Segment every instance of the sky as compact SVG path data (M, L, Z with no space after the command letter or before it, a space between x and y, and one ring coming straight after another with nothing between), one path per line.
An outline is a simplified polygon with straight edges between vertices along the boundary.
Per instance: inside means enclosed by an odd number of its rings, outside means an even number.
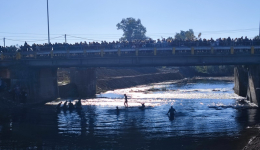
M85 0L49 0L49 13L50 39L51 43L61 43L65 42L65 33L67 36L67 42L71 43L87 41L87 42L104 40L109 41L115 41L122 37L123 31L117 29L116 25L124 18L132 17L136 19L141 19L142 24L146 27L147 31L146 35L151 38L158 39L172 37L181 30L186 31L190 29L194 30L196 37L201 31L202 35L201 38L220 38L229 37L234 38L244 36L252 38L259 34L260 8L260 0L168 0ZM0 0L1 3L0 8L0 46L4 46L4 37L6 46L15 45L22 45L26 40L28 44L42 44L48 42L47 9L47 0Z

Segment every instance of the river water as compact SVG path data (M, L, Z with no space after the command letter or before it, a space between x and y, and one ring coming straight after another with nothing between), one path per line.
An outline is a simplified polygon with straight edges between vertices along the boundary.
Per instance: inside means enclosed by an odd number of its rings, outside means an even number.
M130 88L115 90L100 94L94 99L86 99L82 100L82 111L60 111L56 112L55 107L60 100L47 103L46 105L28 109L22 109L12 114L7 123L0 125L1 140L0 144L2 149L12 149L16 148L33 149L179 149L197 149L230 150L241 149L247 144L250 139L258 133L258 125L260 121L260 111L252 104L245 104L238 101L242 98L234 94L233 89L234 85L233 81L223 80L215 80L211 78L206 79L186 80L182 82L167 82ZM169 118L166 114L171 105L177 110L174 119ZM128 108L124 108L124 99L123 94L128 95ZM141 103L145 103L145 109L140 109ZM119 114L115 109L117 105L119 108ZM72 100L74 104L78 100Z

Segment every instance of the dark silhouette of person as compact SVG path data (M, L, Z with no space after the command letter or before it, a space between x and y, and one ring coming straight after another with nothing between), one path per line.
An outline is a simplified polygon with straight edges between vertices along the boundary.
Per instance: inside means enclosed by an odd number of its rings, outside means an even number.
M167 115L170 114L169 118L170 116L170 118L174 118L174 115L176 111L173 107L172 105L167 114Z
M63 109L67 109L67 101L65 101L64 105L62 107Z
M145 107L145 103L141 103L142 107L144 108Z
M61 107L62 102L60 102L56 107L57 110L58 108L58 111Z
M124 94L125 102L124 103L125 107L128 107L128 102L126 94Z
M143 110L144 108L145 110L145 103L141 103L142 106L140 107L139 108Z
M69 105L69 109L72 110L74 109L74 106L72 102L70 100Z
M118 106L116 106L116 110L117 116L119 114L119 110Z
M76 109L81 109L82 104L81 103L81 99L79 98L77 103L76 104Z

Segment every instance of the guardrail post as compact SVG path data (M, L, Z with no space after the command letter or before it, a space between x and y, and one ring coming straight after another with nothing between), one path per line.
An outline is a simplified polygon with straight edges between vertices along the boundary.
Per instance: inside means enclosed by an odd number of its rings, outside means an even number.
M214 49L215 48L211 47L211 54L214 54Z
M251 54L254 54L254 46L252 46L251 49Z
M67 57L70 57L70 52L68 48L67 51Z
M117 51L119 58L121 55L121 51L122 50L118 49L118 53Z
M51 58L53 58L53 51L50 51Z
M4 60L4 55L2 51L1 54L1 60Z
M157 50L158 49L154 48L154 53L155 57L157 54Z
M16 60L17 60L21 59L21 55L20 52L17 52L16 55Z
M86 57L86 49L83 50L84 57Z
M138 56L138 49L136 49L136 56Z
M192 47L191 50L191 54L194 55L194 47Z
M100 54L101 52L101 57L103 57L104 53L103 54L103 49L102 48Z
M172 50L172 54L175 55L175 47L173 47Z
M231 47L231 49L230 53L233 54L234 54L234 47Z

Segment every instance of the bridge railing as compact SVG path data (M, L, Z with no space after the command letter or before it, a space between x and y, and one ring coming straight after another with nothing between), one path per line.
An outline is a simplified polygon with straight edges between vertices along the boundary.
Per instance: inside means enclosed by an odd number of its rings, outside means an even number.
M82 58L105 57L148 57L155 56L153 57L160 56L180 56L195 55L193 56L220 55L260 55L260 46L237 46L235 47L185 47L155 48L151 48L119 49L110 49L92 50L80 49L72 50L68 49L52 51L43 51L36 52L32 51L18 52L20 51L14 52L1 52L1 60L17 60L24 59L22 60L31 59L77 59Z
M247 39L243 39L229 40L226 39L222 40L208 40L186 41L179 40L165 41L158 41L156 42L147 40L129 43L125 42L109 43L110 44L98 43L93 44L81 43L76 43L72 45L70 44L53 44L47 45L49 44L41 45L31 45L33 46L25 45L20 47L20 51L24 52L27 51L32 51L36 52L41 51L41 52L45 51L49 52L51 50L55 51L78 50L92 50L113 49L133 49L154 48L162 48L183 47L195 47L193 48L200 47L227 47L248 46L260 46L260 40L255 39L253 40ZM5 47L0 47L0 52L15 52L13 48L10 49Z

